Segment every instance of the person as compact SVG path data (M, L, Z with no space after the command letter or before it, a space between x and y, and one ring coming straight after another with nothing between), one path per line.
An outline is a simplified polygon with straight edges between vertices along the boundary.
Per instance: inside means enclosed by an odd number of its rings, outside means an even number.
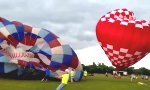
M121 74L119 73L118 72L117 78L121 78Z
M59 76L57 76L55 77L61 79L61 84L55 89L58 90L62 90L62 88L64 88L67 84L69 80L69 71L70 70L66 69L63 75Z
M130 79L132 83L133 79L136 79L136 76L133 74L131 74Z
M50 75L50 73L51 73L49 69L47 69L49 68L45 69L44 73L45 71L45 75L41 81L41 82L45 81L46 83Z
M116 78L118 77L117 71L114 71L113 73L113 77Z
M86 70L84 70L84 77L86 80L87 74L88 74Z
M75 74L74 69L72 69L70 75L71 73L71 83L75 82L74 81L74 78Z
M108 73L106 71L105 76L106 77L108 77Z

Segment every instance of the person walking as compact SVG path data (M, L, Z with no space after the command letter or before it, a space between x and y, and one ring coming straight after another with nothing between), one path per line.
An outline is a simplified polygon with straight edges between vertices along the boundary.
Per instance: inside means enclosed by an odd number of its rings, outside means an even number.
M105 76L106 77L108 77L108 73L106 71Z
M134 78L135 80L135 75L133 74L131 74L130 79L131 83L133 80Z
M84 77L86 80L87 74L88 74L86 70L84 70Z
M55 89L58 90L62 90L67 84L69 80L69 71L70 70L66 69L63 75L59 76L57 76L55 77L61 79L61 84Z
M71 75L71 83L75 82L74 81L74 79L75 73L73 68L70 73Z
M41 81L41 82L45 81L46 83L50 75L50 73L51 73L49 69L47 69L49 68L45 69L44 73L45 71L45 75Z

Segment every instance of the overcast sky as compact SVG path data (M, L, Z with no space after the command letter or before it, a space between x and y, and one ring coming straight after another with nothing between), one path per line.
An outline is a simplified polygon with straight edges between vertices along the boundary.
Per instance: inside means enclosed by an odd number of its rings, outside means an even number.
M19 21L23 23L31 25L35 27L44 28L49 30L56 34L64 40L68 42L73 49L75 49L78 55L81 62L86 64L91 64L92 61L106 63L107 65L111 65L108 59L103 52L98 44L96 37L95 31L95 27L100 17L109 11L119 8L126 8L131 10L135 12L135 17L138 19L145 19L150 20L150 1L148 0L0 0L0 16L7 19L12 21L14 20ZM141 60L144 62L139 62L140 64L137 63L135 66L140 67L144 66L150 69L150 65L148 66L143 65L143 63L145 64L150 63L150 58L146 58L148 59ZM84 58L88 56L90 58ZM85 62L90 61L89 63ZM99 58L102 57L104 58Z

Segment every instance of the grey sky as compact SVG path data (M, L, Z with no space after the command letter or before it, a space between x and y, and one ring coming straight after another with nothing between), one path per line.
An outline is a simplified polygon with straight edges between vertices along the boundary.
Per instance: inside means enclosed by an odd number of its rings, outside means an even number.
M138 19L146 19L150 20L150 1L148 0L0 0L0 16L9 20L16 20L21 22L27 24L31 25L35 27L44 28L49 30L53 32L66 41L72 46L72 48L77 49L88 48L86 47L94 46L98 44L95 33L95 27L100 17L109 11L119 8L127 8L133 11L134 11L135 15Z

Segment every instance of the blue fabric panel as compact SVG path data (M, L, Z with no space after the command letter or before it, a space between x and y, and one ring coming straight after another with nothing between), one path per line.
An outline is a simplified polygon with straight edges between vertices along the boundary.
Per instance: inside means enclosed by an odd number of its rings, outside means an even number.
M50 75L50 77L54 77L59 75L55 72L51 72Z
M50 49L48 44L45 44L42 48L41 50L44 52L45 52L50 55L52 55L51 50L52 49Z
M4 56L4 55L0 53L0 57L3 56Z
M49 31L49 34L56 38L58 38L58 36L57 36L53 33Z
M49 33L50 32L44 29L41 29L38 35L43 38L47 36Z
M0 62L9 62L8 58L7 57L3 55L3 56L0 57Z
M51 61L50 66L56 69L60 68L61 66L61 64L57 62Z
M76 81L80 81L82 79L83 73L82 71L76 70L75 69L75 73L76 73L74 77L75 82Z
M3 73L4 73L4 63L1 63L0 61L0 72Z
M80 76L79 81L82 79L83 75L83 71L82 70Z
M72 54L73 56L77 56L74 50L72 48Z
M30 62L28 62L26 67L32 69L30 68L35 69L34 65Z
M52 35L48 34L45 38L44 36L44 40L47 42L49 42L55 39L56 38Z
M36 45L32 47L32 49L31 47L29 51L36 53L38 53L40 50L38 46Z
M16 26L16 29L18 33L19 38L18 41L22 41L22 40L24 37L24 29L23 25L18 25L20 26Z
M5 26L13 23L11 23L11 22L5 19L3 22L3 23Z
M24 69L25 68L19 67L17 69L17 75L19 76L23 74Z
M0 24L0 28L4 27L4 25L1 21Z
M52 57L51 61L60 62L58 63L63 63L63 55L59 55L53 54Z
M14 24L10 24L6 26L5 26L10 34L17 33L17 32L16 28Z
M51 57L51 55L47 54L47 53L42 51L41 49L38 53L40 53L46 56Z
M63 65L70 66L72 61L72 56L70 55L64 55L63 60Z
M12 36L18 41L20 41L20 37L19 37L18 33L13 33Z
M9 63L5 63L4 66L4 72L7 73L17 70L17 65L15 64Z
M0 43L4 42L3 41L2 37L1 39L0 37Z
M46 76L50 76L51 73L49 69L47 69L46 68L45 73Z
M72 50L69 45L62 45L63 51L64 54L68 55L72 55Z
M37 35L36 35L32 33L31 37L34 39L37 39Z

